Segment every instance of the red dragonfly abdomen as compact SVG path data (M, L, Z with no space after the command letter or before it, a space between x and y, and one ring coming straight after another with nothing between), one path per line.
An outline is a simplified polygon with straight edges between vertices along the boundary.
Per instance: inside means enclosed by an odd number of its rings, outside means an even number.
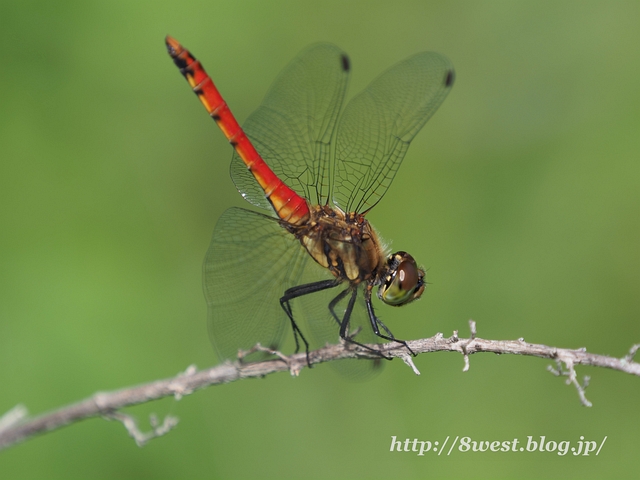
M234 148L263 190L279 218L291 224L302 225L309 220L310 213L306 200L286 185L271 169L264 161L238 123L215 85L198 60L170 36L166 36L166 43L168 52L194 91L205 108Z

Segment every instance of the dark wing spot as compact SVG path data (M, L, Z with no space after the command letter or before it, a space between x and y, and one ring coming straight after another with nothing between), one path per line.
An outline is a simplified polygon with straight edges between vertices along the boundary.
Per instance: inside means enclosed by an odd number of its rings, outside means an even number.
M446 87L450 87L453 85L455 78L455 73L453 69L447 72L445 79L445 85Z
M350 71L350 61L347 55L346 54L342 54L341 57L342 67L343 71L348 72Z

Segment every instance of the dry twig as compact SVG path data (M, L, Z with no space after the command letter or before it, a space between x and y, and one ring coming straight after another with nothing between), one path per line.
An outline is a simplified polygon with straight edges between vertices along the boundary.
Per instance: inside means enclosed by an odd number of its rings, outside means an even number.
M280 371L288 371L294 376L307 366L306 353L300 353L288 356L256 345L255 350L267 351L274 354L276 358L252 363L230 362L199 371L193 366L175 377L117 391L97 393L80 402L34 418L28 418L26 408L20 405L0 417L0 449L6 448L35 435L53 430L87 418L100 416L121 421L138 444L142 445L152 438L165 434L177 423L177 419L168 416L161 424L152 418L150 434L141 432L132 418L118 411L124 407L139 404L173 395L177 400L199 389L251 377L260 377ZM576 386L582 405L591 406L584 392L590 378L586 377L581 386L577 379L574 365L587 365L612 369L640 377L640 363L633 361L633 357L640 348L640 344L634 345L625 357L617 358L589 353L583 348L575 350L528 343L521 338L517 340L487 340L477 337L475 322L470 321L471 338L459 338L457 330L447 339L440 332L434 337L406 342L412 351L418 354L441 351L451 351L461 353L464 357L464 371L469 370L469 356L476 353L486 352L532 356L554 360L558 368L549 367L551 373L568 377L567 383ZM375 352L347 343L327 346L309 353L310 364L317 364L346 358L379 359ZM393 342L385 344L369 346L388 357L399 357L419 374L404 345Z

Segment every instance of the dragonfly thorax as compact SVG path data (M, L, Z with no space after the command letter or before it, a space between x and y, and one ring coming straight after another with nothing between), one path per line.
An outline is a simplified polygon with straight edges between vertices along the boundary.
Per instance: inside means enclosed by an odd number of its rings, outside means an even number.
M310 206L310 219L305 225L288 227L315 261L322 266L329 269L336 278L356 284L365 281L377 284L386 263L386 256L383 250L382 245L375 230L362 214L354 213L345 213L326 205L322 206Z
M403 305L420 297L425 287L425 271L418 267L412 256L405 252L397 252L387 256L375 230L363 215L354 212L346 213L326 205L320 206L310 206L310 219L305 225L299 226L289 224L285 225L299 240L303 246L316 262L329 270L337 279L357 285L362 282L368 283L370 287L379 286L378 297L387 304L395 306Z

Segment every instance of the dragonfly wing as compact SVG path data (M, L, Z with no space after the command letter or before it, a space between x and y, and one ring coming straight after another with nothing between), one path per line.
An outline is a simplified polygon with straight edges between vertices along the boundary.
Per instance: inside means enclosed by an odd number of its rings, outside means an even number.
M203 266L203 284L208 307L208 321L211 340L221 360L237 358L238 350L249 350L258 343L279 350L286 335L291 329L290 322L279 302L285 290L292 287L334 278L328 269L322 267L313 260L295 237L282 227L277 219L241 208L230 208L218 219ZM329 309L330 302L349 286L345 283L336 287L296 298L291 301L293 315L312 349L339 342L340 327ZM351 314L349 333L359 343L380 343L381 339L372 332L362 292L363 288L359 285L356 301ZM332 363L340 373L350 378L360 380L368 378L380 371L381 361L346 360ZM338 318L343 318L349 301L348 294L332 307ZM244 358L249 361L265 358L265 354L255 353Z
M432 52L423 52L398 63L376 79L361 93L349 102L341 118L337 133L333 201L345 211L366 212L376 204L388 189L413 138L442 103L453 85L454 73L452 64L445 56Z
M258 343L275 349L279 348L286 333L290 328L290 324L278 301L286 289L300 283L301 274L309 262L315 263L294 236L284 229L276 219L240 208L231 208L226 211L217 222L203 266L203 284L208 307L208 320L211 339L221 359L235 359L239 349L248 350ZM247 360L257 359L261 355L252 355Z
M243 129L261 156L282 181L313 204L326 204L329 192L330 145L346 90L349 71L348 56L337 47L329 44L316 44L303 51L281 72L268 92L262 104L245 122ZM264 193L237 154L234 152L231 167L231 176L236 186L245 199L256 206L270 210L271 206L266 199Z

